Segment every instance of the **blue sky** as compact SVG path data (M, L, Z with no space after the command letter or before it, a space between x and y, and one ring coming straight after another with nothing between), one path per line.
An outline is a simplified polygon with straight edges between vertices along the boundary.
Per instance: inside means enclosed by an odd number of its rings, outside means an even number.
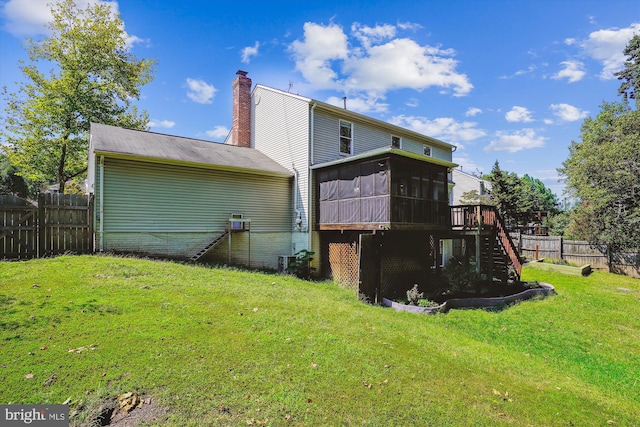
M539 178L560 196L563 191L556 170L566 158L571 140L578 140L583 119L597 114L602 101L616 101L619 81L612 75L624 62L622 51L633 34L640 34L640 3L636 0L560 0L512 1L497 0L431 1L298 1L123 0L110 2L121 14L133 53L138 57L157 58L155 80L143 88L138 107L149 111L151 131L223 142L231 124L231 83L238 69L247 70L254 84L262 84L342 106L342 97L346 95L348 108L428 135L458 146L453 158L466 172L488 172L497 159L503 169ZM36 38L45 33L44 24L50 17L45 0L0 0L0 84L15 92L15 81L22 80L17 60L27 58L20 42L27 36ZM78 0L79 5L98 0Z

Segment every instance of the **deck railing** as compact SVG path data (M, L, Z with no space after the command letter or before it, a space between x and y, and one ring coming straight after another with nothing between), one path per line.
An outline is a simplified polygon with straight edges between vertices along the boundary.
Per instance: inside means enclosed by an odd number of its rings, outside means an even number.
M461 205L459 206L451 206L451 219L453 228L474 230L478 228L493 227L496 220L496 212L494 206L482 205Z
M464 205L462 206L451 206L451 221L453 229L472 230L481 230L490 228L494 228L497 234L497 238L506 254L520 277L522 266L522 260L515 245L506 230L502 219L494 206L482 205Z

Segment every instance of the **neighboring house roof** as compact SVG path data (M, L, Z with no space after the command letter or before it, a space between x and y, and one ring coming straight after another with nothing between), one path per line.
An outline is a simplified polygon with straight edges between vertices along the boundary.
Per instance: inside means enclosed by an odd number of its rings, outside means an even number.
M419 140L423 140L429 144L450 150L455 146L423 134L413 131L409 129L380 120L343 108L338 107L318 100L294 94L266 86L260 85L255 85L254 90L258 87L290 96L307 102L311 105L315 104L319 108L332 112L346 118L367 122L376 126L387 128L393 133L397 133L412 136Z
M391 147L382 147L377 149L371 150L355 155L346 157L332 161L321 163L311 166L311 169L317 169L332 166L365 159L387 154L394 154L400 156L414 159L450 168L453 168L459 166L457 164L440 159L428 156L418 154Z
M246 172L263 175L290 176L294 174L264 154L257 150L201 140L130 129L100 124L91 123L91 145L93 152L97 155L104 155L108 157L121 158L215 169Z

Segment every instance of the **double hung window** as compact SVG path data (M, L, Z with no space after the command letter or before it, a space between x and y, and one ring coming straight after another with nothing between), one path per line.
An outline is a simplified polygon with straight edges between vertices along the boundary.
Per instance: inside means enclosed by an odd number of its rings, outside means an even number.
M340 144L339 151L341 155L349 155L353 154L353 125L352 123L340 120Z

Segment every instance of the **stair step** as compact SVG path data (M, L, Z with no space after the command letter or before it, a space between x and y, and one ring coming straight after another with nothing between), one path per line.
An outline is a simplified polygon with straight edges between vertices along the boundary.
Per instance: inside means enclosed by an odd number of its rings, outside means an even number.
M229 230L225 230L222 234L218 236L206 246L202 249L196 254L189 259L194 262L199 260L201 258L216 246L229 234Z

